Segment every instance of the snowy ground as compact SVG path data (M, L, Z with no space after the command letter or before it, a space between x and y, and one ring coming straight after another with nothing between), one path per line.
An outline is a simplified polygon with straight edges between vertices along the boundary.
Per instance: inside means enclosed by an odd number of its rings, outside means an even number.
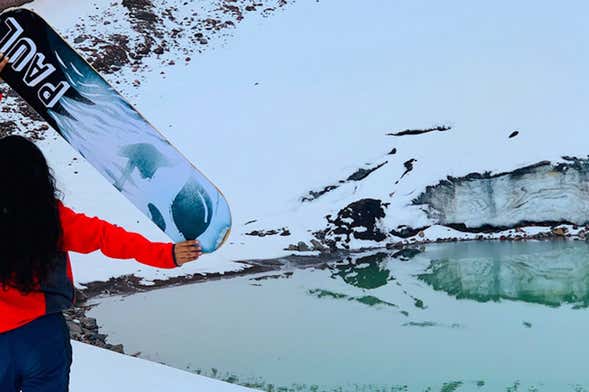
M312 239L312 232L337 228L324 218L330 213L333 218L352 202L368 198L382 202L385 217L376 221L376 228L387 236L384 241L360 241L352 235L350 247L374 246L401 240L389 231L430 226L424 239L451 237L475 238L435 224L444 223L428 215L427 207L413 205L414 198L448 176L461 177L473 172L494 174L511 171L543 161L564 162L562 156L587 157L587 115L584 105L589 95L589 82L584 71L589 61L586 26L581 17L586 4L576 1L556 10L547 5L525 2L514 5L503 0L492 7L464 3L390 2L361 3L349 0L291 2L268 18L254 13L197 49L182 33L168 52L143 58L138 71L127 67L107 77L210 178L224 191L232 207L235 223L230 243L217 253L176 273L217 271L238 268L230 260L281 256L288 245ZM72 163L73 153L59 140L48 140L46 148L66 193L66 200L76 208L113 220L156 239L164 239L155 228L79 159ZM107 15L114 20L125 19L109 1L100 0L93 3L67 2L70 12L55 12L49 0L39 0L32 5L72 39L84 28L105 35L114 27L88 15ZM453 215L463 217L494 209L497 203L507 207L499 216L526 216L530 221L565 220L558 209L534 219L535 211L548 211L555 198L554 192L535 199L534 208L510 211L522 195L510 193L514 185L503 186L510 191L487 202L486 182L467 185L485 197L461 205L469 208ZM103 264L101 255L74 259L79 282L132 272L147 279L170 274L144 270L131 263ZM562 203L565 207L574 202L578 225L589 221L589 210L582 200L585 196L583 177ZM216 8L218 1L176 7L177 19ZM406 129L423 129L438 126L452 126L450 131L402 136L386 135ZM566 194L570 188L541 179L534 181L542 191L546 189ZM261 238L244 233L283 228L289 229L291 236L271 235ZM361 181L345 180L360 168L369 169L386 163ZM339 187L308 203L301 200L331 184ZM174 1L155 1L156 9L165 10ZM180 61L192 47L191 61ZM130 33L131 42L142 35ZM554 179L555 170L548 170L548 177Z
M203 391L252 391L250 389L215 380L162 365L100 349L77 342L73 342L73 353L75 360L72 368L70 388L72 392L82 391L87 392L120 391L133 391L152 392L171 391L186 392L198 390Z

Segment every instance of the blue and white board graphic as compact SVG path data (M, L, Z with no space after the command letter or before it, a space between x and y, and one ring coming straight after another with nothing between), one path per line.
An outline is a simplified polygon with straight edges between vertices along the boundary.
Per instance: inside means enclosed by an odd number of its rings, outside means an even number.
M231 217L228 204L220 191L183 156L50 27L43 19L33 12L23 9L12 9L0 14L0 51L10 57L10 66L5 68L2 78L114 186L173 240L199 239L204 252L212 252L222 245L228 236L231 228Z

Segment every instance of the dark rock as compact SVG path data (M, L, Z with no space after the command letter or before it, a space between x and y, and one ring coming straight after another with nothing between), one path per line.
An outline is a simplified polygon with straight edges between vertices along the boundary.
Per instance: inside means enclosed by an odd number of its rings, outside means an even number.
M311 239L311 243L314 251L318 251L322 253L325 253L330 251L329 247L327 247L319 242L319 241L315 239Z
M297 250L301 252L303 252L310 251L311 249L305 242L301 241L297 243Z
M71 335L73 336L71 337L80 336L82 333L82 328L78 322L68 320L67 322L66 322Z
M109 349L112 351L118 352L119 353L124 354L124 348L122 344L116 344L118 345L113 345L109 346Z
M372 173L383 166L389 162L387 161L384 162L374 167L369 169L365 169L361 168L359 169L347 178L346 181L360 181L364 179L370 175Z
M425 129L406 129L406 130L394 133L387 133L388 136L397 136L414 135L418 135L431 132L443 132L448 131L452 129L452 127L448 126L438 126L434 127Z
M81 326L84 328L93 330L97 330L99 328L98 327L96 319L92 318L84 317L85 318L81 318Z
M387 236L377 225L380 220L385 217L385 212L381 200L375 199L362 199L350 204L338 212L338 216L333 219L328 217L328 228L325 234L333 236L333 241L339 242L343 239L344 243L349 243L352 237L362 240L371 240L379 242L384 241Z

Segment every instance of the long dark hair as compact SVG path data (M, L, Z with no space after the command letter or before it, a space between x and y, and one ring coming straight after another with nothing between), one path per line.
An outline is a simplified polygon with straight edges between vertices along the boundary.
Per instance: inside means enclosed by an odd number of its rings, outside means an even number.
M46 280L57 264L62 232L57 201L57 192L53 175L41 150L32 142L21 136L8 136L0 139L0 288L14 287L25 293L38 289Z

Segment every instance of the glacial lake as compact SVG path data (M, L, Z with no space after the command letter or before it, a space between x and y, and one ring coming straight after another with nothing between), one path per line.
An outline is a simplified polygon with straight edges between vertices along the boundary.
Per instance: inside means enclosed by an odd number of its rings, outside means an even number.
M589 391L589 243L582 241L555 241L551 242L468 242L430 245L419 250L397 254L387 251L348 257L334 263L301 266L286 263L280 271L170 288L123 297L102 298L90 312L112 344L123 343L127 353L139 353L140 357L197 373L269 391Z

